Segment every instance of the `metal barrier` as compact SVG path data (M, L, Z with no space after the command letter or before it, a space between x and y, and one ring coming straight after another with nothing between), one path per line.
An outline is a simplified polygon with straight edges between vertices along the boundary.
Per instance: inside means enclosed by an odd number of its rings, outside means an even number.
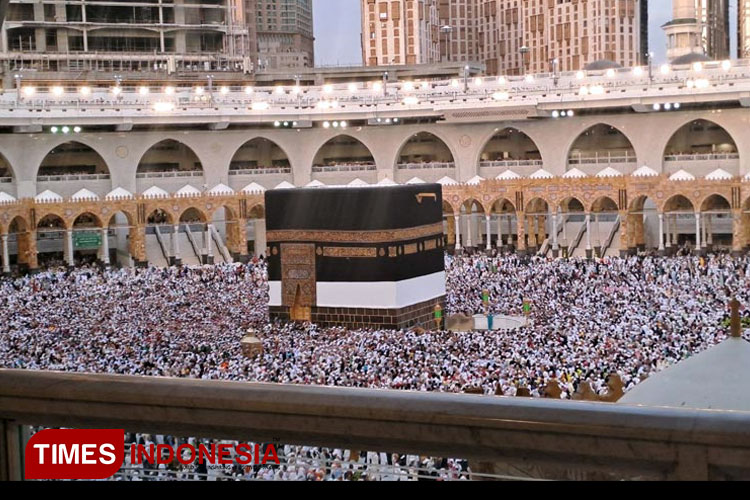
M689 479L750 478L750 413L632 406L618 404L473 395L217 381L0 369L0 478L21 478L21 454L18 428L22 425L58 426L84 428L123 428L131 431L264 442L280 442L364 450L387 450L400 453L462 458L536 470L536 477L554 477L562 471L590 471L616 478Z

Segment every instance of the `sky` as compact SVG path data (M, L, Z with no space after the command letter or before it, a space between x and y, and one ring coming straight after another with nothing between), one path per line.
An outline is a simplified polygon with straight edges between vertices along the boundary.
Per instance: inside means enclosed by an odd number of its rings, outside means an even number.
M313 0L314 13L315 49L316 66L343 65L361 65L361 41L360 0ZM666 41L660 26L667 22L671 17L671 0L649 0L649 45L654 54L654 61L658 64L666 61ZM736 32L736 0L730 0L730 18L732 22L730 34ZM736 43L732 41L732 54Z

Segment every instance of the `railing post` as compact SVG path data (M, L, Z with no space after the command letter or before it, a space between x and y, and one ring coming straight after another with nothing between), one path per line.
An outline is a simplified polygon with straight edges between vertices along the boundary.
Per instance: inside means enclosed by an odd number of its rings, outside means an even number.
M21 426L14 421L8 420L2 420L0 423L0 481L19 481L23 480L22 464L22 451Z

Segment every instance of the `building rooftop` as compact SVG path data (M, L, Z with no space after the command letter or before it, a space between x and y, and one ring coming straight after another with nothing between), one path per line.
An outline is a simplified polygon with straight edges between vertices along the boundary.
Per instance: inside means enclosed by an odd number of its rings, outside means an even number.
M747 382L750 371L750 343L740 337L731 337L703 352L678 363L650 377L636 386L622 397L618 403L652 406L745 411L750 411L750 386Z

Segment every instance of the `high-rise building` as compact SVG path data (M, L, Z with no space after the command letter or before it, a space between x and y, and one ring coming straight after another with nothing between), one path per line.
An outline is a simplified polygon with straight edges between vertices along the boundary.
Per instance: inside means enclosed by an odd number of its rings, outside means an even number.
M662 27L667 37L667 56L669 60L674 60L682 56L693 54L703 55L711 59L724 59L730 57L729 0L673 0L673 19ZM744 0L739 0L739 8L740 14L743 9Z
M648 0L439 0L439 37L435 38L435 29L415 30L415 45L423 45L428 41L439 46L440 60L455 62L470 61L484 63L488 74L519 74L531 72L563 71L583 69L590 63L605 60L624 66L630 66L645 63L648 51ZM384 58L379 56L401 46L392 37L399 37L393 29L393 13L418 2L410 1L363 0L363 45L366 65L408 63L404 58ZM434 62L435 58L421 57L414 62ZM423 0L418 3L435 3Z
M605 60L624 66L633 66L641 63L642 10L640 0L599 0L575 1L525 0L523 4L524 44L528 49L527 70L533 73L552 71L555 64L558 71L579 70L594 62ZM516 3L511 0L505 0L505 4Z
M750 58L750 0L738 0L738 58Z
M438 0L362 0L362 38L363 60L364 65L419 64L436 62L440 60L440 36L438 10Z
M467 62L479 60L479 28L481 17L480 13L481 3L476 0L439 0L440 42L440 61Z
M257 70L259 59L262 66L272 68L313 66L312 0L207 0L198 2L191 0L126 0L114 2L110 0L41 0L33 2L26 0L10 0L6 20L0 31L0 58L5 62L3 70L29 70L50 72L109 71L164 72L225 70L251 72Z
M314 45L312 0L244 0L248 3L254 4L251 12L255 12L255 29L257 49L257 58L260 69L273 69L314 67Z

